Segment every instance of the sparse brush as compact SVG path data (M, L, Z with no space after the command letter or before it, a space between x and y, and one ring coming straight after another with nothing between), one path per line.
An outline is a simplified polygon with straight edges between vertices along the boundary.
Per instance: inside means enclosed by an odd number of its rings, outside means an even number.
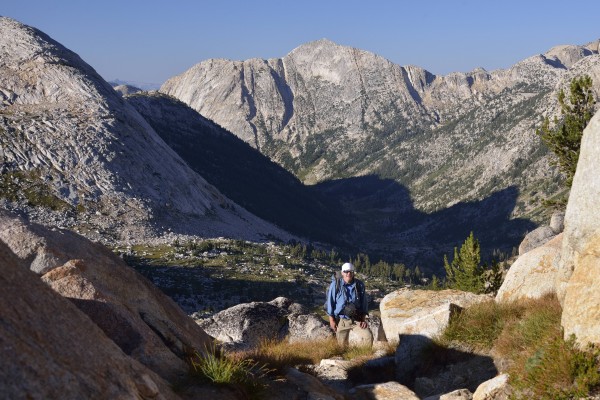
M346 348L343 352L342 357L347 360L352 360L356 362L356 363L360 363L369 359L372 358L373 350L371 346L367 346L363 345L364 346L350 346Z
M291 343L287 341L267 340L263 341L257 349L245 354L241 354L242 357L250 357L278 371L283 372L287 368L319 364L321 360L334 357L340 357L346 360L352 360L359 364L373 357L373 350L371 346L349 346L344 348L338 344L335 338L328 338L330 339L307 341L300 341ZM390 345L388 353L395 353L395 346Z

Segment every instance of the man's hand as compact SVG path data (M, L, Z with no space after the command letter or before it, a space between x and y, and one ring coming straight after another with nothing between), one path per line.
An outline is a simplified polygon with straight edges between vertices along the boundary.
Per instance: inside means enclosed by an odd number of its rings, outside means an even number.
M362 329L366 329L368 325L366 321L362 321L360 322L360 326Z
M335 319L335 318L330 316L329 321L331 330L335 332L337 331L337 325Z

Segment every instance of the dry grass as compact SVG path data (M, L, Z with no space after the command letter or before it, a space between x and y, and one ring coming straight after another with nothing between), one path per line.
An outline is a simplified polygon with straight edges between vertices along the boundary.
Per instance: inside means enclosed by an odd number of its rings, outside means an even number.
M521 352L525 349L535 347L540 343L540 339L550 336L562 338L562 331L560 321L562 309L555 295L549 295L537 300L530 300L517 303L511 303L505 307L519 308L518 317L510 320L505 323L505 328L498 337L495 343L495 350L502 356L514 359Z
M466 309L453 319L439 340L441 344L447 345L452 342L458 342L471 348L477 350L490 350L506 326L511 324L519 320L525 311L526 306L517 303L505 304L499 304L492 300L489 300Z
M301 369L305 366L312 365L318 365L322 359L340 357L346 360L353 360L355 365L359 365L373 358L374 351L372 347L368 346L351 346L345 347L339 346L335 338L313 341L302 341L291 343L287 341L266 340L261 343L259 347L254 350L237 354L237 357L250 358L275 370L282 372L289 367L297 367ZM392 344L386 350L386 356L395 353L396 346Z
M245 357L249 357L269 366L271 368L282 371L289 367L313 364L318 364L321 359L329 358L342 354L344 350L339 346L334 338L325 340L298 342L290 343L286 341L266 340L261 343L257 349L245 353Z
M562 310L556 296L547 296L542 299L528 302L522 317L515 323L508 324L496 342L495 348L498 353L512 361L508 371L511 377L511 384L522 393L537 399L566 399L587 395L589 391L600 384L598 349L592 348L582 349L577 346L574 339L564 340L560 322Z
M515 398L555 399L567 399L579 396L584 396L600 384L599 359L600 352L596 348L580 349L575 345L574 339L564 340L560 321L562 309L555 295L549 295L540 299L501 304L497 304L492 301L479 304L464 311L450 323L440 340L442 344L457 343L481 350L492 350L497 356L509 361L508 368L511 384L517 391Z

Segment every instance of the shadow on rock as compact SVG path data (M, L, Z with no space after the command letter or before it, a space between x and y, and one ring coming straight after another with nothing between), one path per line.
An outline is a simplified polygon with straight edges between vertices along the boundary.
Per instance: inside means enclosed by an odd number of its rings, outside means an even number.
M421 397L429 396L441 393L448 393L455 390L465 388L474 392L480 384L496 376L498 372L491 357L441 346L432 341L429 337L419 335L401 334L400 342L396 352L396 380L402 384L410 388Z
M395 357L383 357L371 360L364 364L352 367L347 370L348 378L352 382L353 386L389 382L394 380L409 388L422 398L442 393L447 393L460 389L467 389L473 393L480 384L495 377L498 372L491 357L444 347L437 344L428 337L423 335L401 334Z
M436 274L442 273L440 260L456 246L460 246L472 230L482 244L482 257L486 259L492 256L492 250L497 249L508 254L520 243L524 235L537 227L536 223L523 218L514 218L513 214L519 197L519 189L515 186L502 188L490 194L485 199L460 202L439 210L428 213L422 211L415 206L408 188L391 179L383 179L375 175L369 175L325 182L315 185L315 189L325 196L340 202L347 219L354 228L345 240L351 243L360 243L359 248L368 248L371 255L386 259L394 259L410 265L416 264Z

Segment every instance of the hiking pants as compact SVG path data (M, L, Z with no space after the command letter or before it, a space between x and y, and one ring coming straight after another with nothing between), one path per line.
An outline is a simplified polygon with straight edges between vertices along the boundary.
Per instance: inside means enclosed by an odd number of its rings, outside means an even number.
M358 336L358 345L363 346L371 346L373 342L373 336L368 326L364 329L360 327L360 322L350 319L340 318L338 324L336 334L337 339L339 344L343 346L347 346L349 342L350 331L354 331L354 335Z

